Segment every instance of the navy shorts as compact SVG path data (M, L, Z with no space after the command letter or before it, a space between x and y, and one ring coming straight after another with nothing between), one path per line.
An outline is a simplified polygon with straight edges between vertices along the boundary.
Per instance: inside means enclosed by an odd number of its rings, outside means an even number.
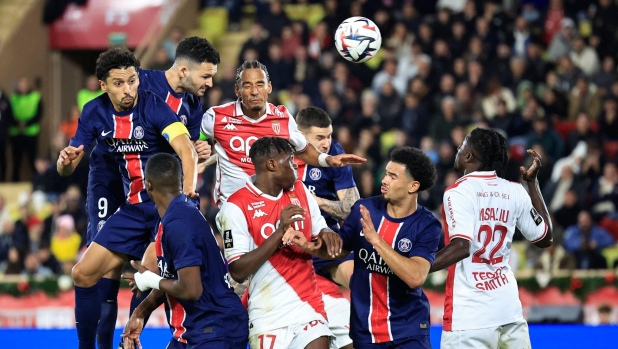
M392 341L393 342L379 343L362 343L354 342L354 349L431 349L432 347L430 341L429 335L425 335L427 336L410 337Z
M175 339L170 340L169 344L167 345L166 349L247 349L248 341L247 337L229 337L225 338L221 338L213 339L206 341L198 343L187 343L187 344L179 342Z
M151 236L159 216L155 205L153 201L149 201L137 204L131 204L126 201L119 206L119 208L107 221L96 235L93 241L112 251L122 253L133 259L141 259L150 241Z
M122 180L119 174L117 179L112 180L99 178L91 171L89 174L88 183L86 209L89 220L87 230L87 238L86 245L88 246L94 239L97 233L111 216L115 213L121 204L126 200Z

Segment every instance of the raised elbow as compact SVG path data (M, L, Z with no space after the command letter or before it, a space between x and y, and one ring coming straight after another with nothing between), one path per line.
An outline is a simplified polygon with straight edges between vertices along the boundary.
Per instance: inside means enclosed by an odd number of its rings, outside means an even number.
M230 275L233 280L239 283L240 283L244 282L247 277L247 275L243 275L245 274L241 272L232 268L230 268Z
M425 283L427 275L426 277L426 275L423 277L414 277L409 280L406 281L407 286L413 289L416 288L420 287Z
M203 293L203 288L201 282L196 285L196 286L189 290L188 291L186 297L187 300L193 302L197 302L201 297Z

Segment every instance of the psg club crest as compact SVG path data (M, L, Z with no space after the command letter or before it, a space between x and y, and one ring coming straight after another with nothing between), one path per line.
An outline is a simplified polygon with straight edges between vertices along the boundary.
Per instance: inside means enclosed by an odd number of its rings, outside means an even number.
M187 124L187 116L185 115L181 115L179 118L180 120L183 124L184 125L186 126Z
M97 225L97 232L101 230L103 227L106 221L104 220L100 220Z
M273 131L277 134L279 134L281 129L280 128L280 124L278 120L273 120L272 123L272 127Z
M400 251L405 253L410 251L412 247L412 244L410 240L406 238L402 238L398 243L398 248Z
M321 170L317 168L313 168L309 171L309 175L312 180L316 181L320 179L321 177Z
M141 126L137 126L134 130L134 135L133 135L135 139L142 139L144 136L144 131L142 127Z

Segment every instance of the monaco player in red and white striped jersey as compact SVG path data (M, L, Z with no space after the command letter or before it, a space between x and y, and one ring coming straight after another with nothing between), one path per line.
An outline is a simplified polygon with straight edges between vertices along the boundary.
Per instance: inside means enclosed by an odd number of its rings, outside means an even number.
M247 179L255 173L249 154L250 148L255 141L263 137L280 137L288 140L295 148L298 159L313 166L330 167L342 167L348 165L363 163L367 160L351 154L344 154L333 156L321 153L316 147L308 143L304 136L298 129L295 121L284 105L276 106L267 102L269 94L273 91L267 68L261 63L257 61L249 61L242 64L237 70L235 90L238 100L223 105L210 108L203 116L200 139L213 139L217 157L216 184L214 190L214 197L216 204L220 207L232 193L244 186Z
M431 272L448 267L448 273L441 348L453 349L468 348L531 348L527 324L522 315L522 306L518 296L517 283L509 264L510 248L516 227L522 232L523 236L537 246L545 249L552 244L552 229L550 217L540 192L536 177L541 164L540 156L532 150L527 150L534 158L533 166L526 171L522 166L521 173L528 186L529 195L521 184L508 181L500 178L507 162L506 139L494 130L476 128L470 133L459 148L455 161L455 169L465 175L454 184L445 190L443 201L443 212L446 247L437 253Z

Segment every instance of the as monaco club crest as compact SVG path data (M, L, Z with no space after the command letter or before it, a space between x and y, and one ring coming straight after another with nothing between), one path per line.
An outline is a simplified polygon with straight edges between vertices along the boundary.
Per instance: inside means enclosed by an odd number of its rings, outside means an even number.
M273 120L272 123L272 128L275 133L278 134L280 133L280 124L278 120Z
M289 196L291 203L297 205L297 206L301 206L300 200L293 194L289 194Z

